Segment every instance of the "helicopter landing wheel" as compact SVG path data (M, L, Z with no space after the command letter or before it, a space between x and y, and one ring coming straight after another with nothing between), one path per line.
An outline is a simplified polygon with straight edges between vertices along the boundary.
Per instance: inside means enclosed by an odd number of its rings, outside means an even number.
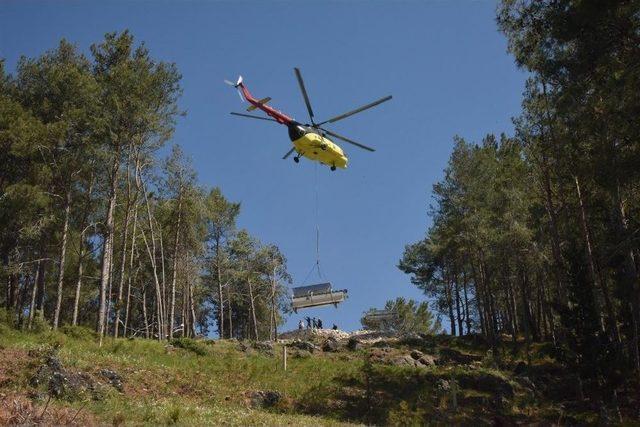
M295 163L299 163L300 159L298 156L295 156L293 159Z
M335 166L331 166L330 170L331 168L331 171L335 171L336 170L336 166L334 165Z

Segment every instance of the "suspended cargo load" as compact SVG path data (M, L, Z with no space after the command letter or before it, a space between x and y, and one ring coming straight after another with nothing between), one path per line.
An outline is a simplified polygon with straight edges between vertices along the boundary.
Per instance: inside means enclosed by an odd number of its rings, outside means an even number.
M364 318L371 321L388 321L397 319L398 316L396 310L381 310L375 309L369 311L365 313Z
M337 307L337 304L343 302L347 297L348 292L346 289L340 290L333 290L330 283L325 283L296 287L292 289L293 293L292 300L292 307L296 314L298 309L328 305L333 305Z

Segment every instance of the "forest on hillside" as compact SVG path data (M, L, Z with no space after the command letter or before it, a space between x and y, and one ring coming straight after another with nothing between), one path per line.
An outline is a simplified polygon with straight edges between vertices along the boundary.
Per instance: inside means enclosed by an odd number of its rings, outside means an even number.
M82 54L77 47L62 39L57 47L35 58L20 57L15 74L9 74L0 60L0 277L5 291L0 298L12 323L26 329L82 325L97 329L99 336L161 338L210 334L209 325L215 324L219 336L260 339L274 338L286 310L286 284L290 281L284 256L276 246L262 243L246 231L235 228L241 204L227 200L219 188L202 187L189 160L178 145L162 150L172 139L176 120L183 114L178 105L181 77L175 65L154 59L144 44L136 44L131 33L108 33L102 41L91 46L89 58Z
M434 201L429 210L433 223L422 240L407 246L399 266L423 292L433 298L453 335L480 333L496 348L505 335L514 340L521 336L526 343L552 341L589 390L599 392L606 403L615 400L616 389L629 378L640 378L639 330L640 326L640 122L640 10L637 2L588 2L503 0L497 10L497 23L518 66L529 73L520 115L514 119L514 135L488 135L480 142L469 142L458 136L442 180L433 186Z

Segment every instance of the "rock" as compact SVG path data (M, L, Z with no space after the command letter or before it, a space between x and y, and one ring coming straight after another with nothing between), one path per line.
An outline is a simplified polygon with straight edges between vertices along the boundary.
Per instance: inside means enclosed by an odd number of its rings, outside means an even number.
M400 345L417 346L423 344L423 338L419 334L411 332L403 334L398 341Z
M329 338L323 343L322 348L322 350L326 352L335 352L339 351L339 344L337 340L333 338Z
M274 346L273 342L267 341L260 341L253 344L253 348L264 354L271 356L275 355L274 354Z
M108 379L111 385L118 390L118 391L123 392L124 390L121 377L114 371L107 369L103 369L99 372L104 378Z
M411 357L415 360L417 360L424 356L425 355L421 352L417 350L412 350L410 354Z
M53 372L49 380L48 387L49 394L54 397L61 397L65 391L65 387L68 382L68 380L63 373L57 371Z
M420 365L409 355L403 355L390 359L389 362L390 364L396 366L404 366L417 367Z
M450 382L447 380L441 378L437 380L436 385L439 390L446 391L450 390L451 386Z
M65 369L54 351L45 357L43 364L39 366L35 374L29 381L30 385L36 389L46 385L46 394L52 397L60 398L63 397L69 400L84 399L87 392L94 400L98 400L102 398L102 393L96 386L95 382L90 375L84 372L73 372ZM40 394L38 390L33 390L34 395Z
M292 357L297 358L301 358L299 359L311 357L311 353L309 351L303 350L294 350L293 354L292 352Z
M426 354L424 354L416 361L420 363L420 364L426 367L430 366L434 366L437 364L437 360L434 356Z
M389 348L370 348L369 355L370 361L374 363L389 364L389 360L392 350Z
M281 392L268 390L266 391L249 391L245 393L249 406L253 408L269 408L274 406L280 402L282 398Z
M347 343L347 348L352 351L360 350L362 348L362 344L357 338L353 337L350 337Z
M242 352L248 352L251 350L251 346L250 346L246 343L244 341L240 341L238 344L238 349Z
M295 340L288 345L291 347L296 348L300 350L304 350L309 351L311 354L315 351L319 350L319 347L309 341L305 341Z

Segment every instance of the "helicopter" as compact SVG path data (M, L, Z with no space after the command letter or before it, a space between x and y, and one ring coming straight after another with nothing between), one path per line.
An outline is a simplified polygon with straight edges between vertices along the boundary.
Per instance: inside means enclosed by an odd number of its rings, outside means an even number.
M334 171L338 168L347 168L348 158L340 146L327 137L327 135L371 152L376 151L370 147L326 129L322 125L336 122L373 107L392 99L390 95L348 112L318 123L314 120L314 115L301 73L298 68L293 68L309 115L311 124L303 124L297 121L272 107L267 105L271 98L256 99L251 94L244 83L241 75L235 83L225 80L225 83L237 89L241 99L245 100L251 104L247 109L248 113L257 109L267 114L269 118L242 113L230 112L231 115L275 122L287 126L289 137L293 146L281 159L286 160L290 155L297 152L293 159L297 164L304 157L328 166Z

